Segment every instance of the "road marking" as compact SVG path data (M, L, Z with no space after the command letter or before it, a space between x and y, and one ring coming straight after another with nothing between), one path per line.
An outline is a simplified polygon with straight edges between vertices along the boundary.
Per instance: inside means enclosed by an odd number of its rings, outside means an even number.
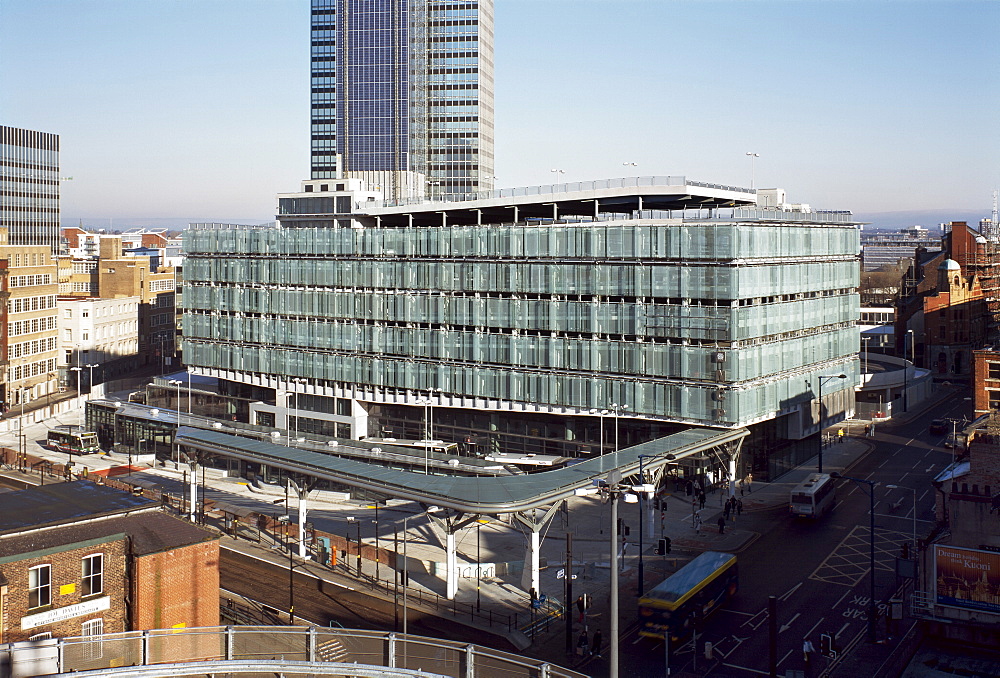
M745 671L756 674L765 675L765 676L770 675L769 671L765 671L737 665L728 663L722 663L722 665L727 667Z
M834 639L839 639L843 632L850 626L850 622L847 622L838 630L834 637Z
M879 468L881 468L888 462L889 458L888 456L887 458L883 460L883 461L879 466Z
M852 591L848 590L844 592L844 594L838 600L834 605L832 609L835 609L840 606L841 602L845 599L844 598Z
M789 650L777 663L779 666L791 655L793 651Z
M751 613L734 610L727 609L723 608L721 612L726 612L734 614L746 616L751 618L756 616L756 614L751 614Z
M790 589L784 594L778 597L778 600L785 601L803 584L800 582Z
M930 490L925 490L918 498L918 502L921 502Z
M809 638L820 624L821 624L826 617L821 617L817 623L802 637L805 639Z
M787 623L782 625L779 629L778 634L782 633L790 628L790 627L800 615L800 613L796 613Z
M925 473L931 473L934 468L934 464L932 464L926 468L924 472Z

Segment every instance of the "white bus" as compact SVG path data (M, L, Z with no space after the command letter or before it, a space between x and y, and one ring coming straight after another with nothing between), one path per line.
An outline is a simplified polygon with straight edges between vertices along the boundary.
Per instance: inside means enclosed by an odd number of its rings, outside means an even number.
M819 518L832 508L836 500L836 484L829 474L813 473L791 491L790 500L790 511L795 516L815 519Z

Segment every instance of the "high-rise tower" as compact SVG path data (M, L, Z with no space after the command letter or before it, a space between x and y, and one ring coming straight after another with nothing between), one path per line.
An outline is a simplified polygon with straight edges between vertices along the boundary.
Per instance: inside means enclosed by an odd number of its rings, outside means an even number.
M426 193L434 197L451 198L493 188L493 0L312 0L311 66L311 175L315 180L343 175L369 178L368 173L418 172L426 177ZM393 186L383 186L387 197L403 197L405 181L384 173L380 175Z
M13 245L46 245L55 254L59 249L59 135L5 126L0 126L0 183L3 189L0 193L0 226L8 228L8 244Z

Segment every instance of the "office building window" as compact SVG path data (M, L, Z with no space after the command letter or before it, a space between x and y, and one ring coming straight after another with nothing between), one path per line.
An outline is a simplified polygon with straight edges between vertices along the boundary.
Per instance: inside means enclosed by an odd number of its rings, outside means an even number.
M988 367L988 379L1000 379L1000 363L994 363L990 362L992 363L987 363Z
M81 593L84 597L103 593L103 554L92 554L82 559L82 564Z
M29 608L35 608L47 606L51 604L51 566L46 564L33 567L29 571Z

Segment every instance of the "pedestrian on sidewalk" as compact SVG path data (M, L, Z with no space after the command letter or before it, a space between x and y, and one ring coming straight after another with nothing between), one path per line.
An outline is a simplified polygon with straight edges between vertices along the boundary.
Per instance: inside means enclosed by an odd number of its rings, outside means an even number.
M726 502L723 515L719 520L722 521L728 521L730 513L730 506L729 502Z
M593 639L591 645L591 656L599 658L601 657L602 633L600 629L597 629L593 635Z
M811 641L807 637L803 643L803 650L804 660L807 666L809 666L811 662L812 655L815 653L815 649Z
M587 656L589 653L589 642L586 627L581 633L577 643L577 656Z
M736 505L737 515L741 515L742 513L743 507L743 503L741 500L737 500Z
M739 487L740 495L741 497L744 496L744 490L745 482L743 478L741 478L738 483Z
M700 535L701 531L702 519L699 513L696 513L694 517L694 527L697 533Z
M845 432L843 428L839 428L837 433L838 439L838 444L842 444L844 442Z
M752 473L748 473L746 477L746 485L748 493L752 493L752 482L753 478Z
M719 535L724 534L726 522L724 518L720 516L717 522L719 530Z
M699 506L700 510L705 508L706 500L706 496L704 492L700 491L698 495Z

